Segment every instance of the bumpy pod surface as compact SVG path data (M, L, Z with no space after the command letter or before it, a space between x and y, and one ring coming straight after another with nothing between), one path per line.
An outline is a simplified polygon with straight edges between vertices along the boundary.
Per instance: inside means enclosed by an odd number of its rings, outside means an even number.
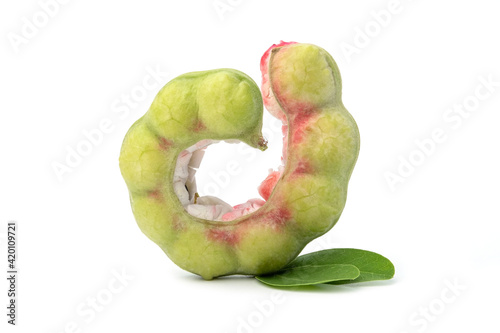
M141 230L152 240L180 267L208 279L219 276L235 274L258 275L277 271L296 257L307 243L328 231L338 220L345 204L348 182L357 158L359 149L359 134L355 121L343 106L341 99L341 81L338 69L333 59L325 50L310 44L282 43L273 46L262 56L261 67L263 76L262 95L252 79L237 70L224 69L190 73L174 78L159 92L147 113L132 126L125 137L120 154L120 168L129 190L133 213ZM285 164L277 175L268 177L259 191L267 201L257 210L228 221L214 221L193 216L188 213L184 202L197 202L192 191L182 200L178 187L189 188L189 183L176 184L176 167L183 155L192 153L191 147L203 147L206 140L221 140L236 139L263 150L266 146L261 134L263 109L262 100L270 112L284 122L284 137L283 159Z

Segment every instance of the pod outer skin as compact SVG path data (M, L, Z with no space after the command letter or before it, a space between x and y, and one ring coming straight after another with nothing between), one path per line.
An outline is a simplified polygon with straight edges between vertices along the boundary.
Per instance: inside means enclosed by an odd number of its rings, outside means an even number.
M153 241L179 266L208 280L220 276L236 274L259 275L278 271L297 256L307 243L331 229L338 220L346 203L347 185L359 153L359 133L355 121L342 104L340 73L332 57L323 49L312 44L282 43L272 46L264 55L260 64L263 76L262 95L254 81L244 73L231 69L221 69L184 74L167 83L159 92L147 113L131 126L123 141L119 161L122 175L129 189L132 211L141 230ZM174 192L172 181L177 158L183 150L205 139L220 140L237 139L263 151L267 147L261 133L262 125L263 102L272 114L284 121L284 128L288 133L284 148L285 169L265 204L255 212L232 221L222 222L199 219L188 214Z

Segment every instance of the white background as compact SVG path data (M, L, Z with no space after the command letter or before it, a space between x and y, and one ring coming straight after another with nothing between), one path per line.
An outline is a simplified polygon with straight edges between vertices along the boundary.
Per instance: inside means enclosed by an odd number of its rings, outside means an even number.
M180 1L76 0L44 9L37 0L1 2L0 123L0 174L1 268L6 271L6 225L9 220L17 220L19 241L18 326L6 325L7 281L0 282L1 331L54 333L69 332L410 332L499 331L499 228L500 58L498 2L485 0L465 1L402 0L394 6L389 0L365 1ZM120 144L129 126L147 110L159 87L183 72L226 67L240 69L260 83L259 61L266 48L281 40L314 43L328 50L336 60L343 78L343 101L360 126L361 152L351 180L346 208L338 224L327 234L307 246L306 252L335 247L352 247L376 251L393 260L397 273L392 281L349 286L327 286L285 290L269 288L250 278L226 278L207 282L178 268L137 228L129 206L127 190L118 169ZM240 174L232 176L227 186L219 179L221 196L235 204L257 195L256 186L280 160L280 132L266 114L264 125L271 143L268 152L252 154L235 146L221 145L210 148L199 175L201 186L216 188L213 173L223 173L229 161L237 160ZM111 124L101 140L91 146L91 151L59 178L53 168L55 162L64 164L69 150L86 144L84 132L96 130L104 120ZM161 71L160 83L149 80L148 90L141 86L149 71ZM433 131L441 131L444 140L430 145ZM401 177L392 189L388 182L387 173ZM410 159L418 165L402 167L401 161ZM416 142L427 142L426 156ZM464 117L453 111L454 106L464 108ZM230 6L219 13L213 4ZM487 86L480 82L488 79L497 83ZM123 99L134 95L128 107ZM125 273L124 283L114 278ZM96 311L89 305L97 298Z

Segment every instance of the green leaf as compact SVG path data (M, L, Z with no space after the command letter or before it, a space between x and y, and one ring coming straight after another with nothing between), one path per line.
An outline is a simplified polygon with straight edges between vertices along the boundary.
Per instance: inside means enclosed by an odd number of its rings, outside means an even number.
M346 264L354 265L359 269L360 275L355 279L346 279L346 281L332 280L325 283L332 284L339 284L354 283L378 280L384 280L391 279L395 274L394 266L390 260L379 254L373 252L357 249L343 248L341 249L332 249L324 250L300 256L287 265L285 268L288 269L310 265Z
M346 280L351 280L355 279L360 275L360 271L356 266L348 264L334 264L328 263L324 264L318 263L312 263L288 267L288 266L272 275L256 276L256 279L268 285L284 287L299 286L319 284L333 281Z

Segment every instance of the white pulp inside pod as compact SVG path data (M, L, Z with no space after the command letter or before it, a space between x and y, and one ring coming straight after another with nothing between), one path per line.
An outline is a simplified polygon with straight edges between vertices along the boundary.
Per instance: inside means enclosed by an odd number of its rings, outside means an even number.
M200 166L207 147L212 144L220 142L217 140L206 139L198 142L194 145L182 151L179 155L177 159L173 182L174 190L182 205L190 215L203 219L217 221L229 221L251 213L259 209L265 202L265 200L259 199L251 199L240 205L232 206L218 197L212 196L198 196L195 175L197 170ZM270 174L259 187L259 190L264 187L272 189L283 171L283 166L280 166L278 171L269 170ZM239 143L242 141L236 140L224 140L228 143Z

